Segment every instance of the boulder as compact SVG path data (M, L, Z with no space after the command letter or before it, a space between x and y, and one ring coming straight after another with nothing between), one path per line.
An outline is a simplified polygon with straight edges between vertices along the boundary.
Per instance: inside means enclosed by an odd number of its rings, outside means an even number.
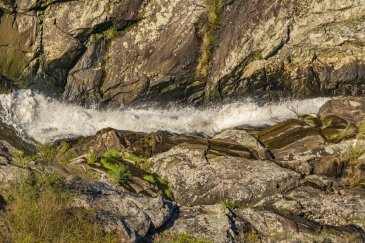
M202 206L186 207L180 207L170 222L165 226L169 228L158 235L154 237L154 242L170 242L177 239L182 235L187 235L196 238L194 239L216 242L233 242L239 233L236 230L233 213L229 210L225 209L223 205L200 205Z
M257 231L257 233L264 242L306 242L310 241L317 242L336 242L361 241L362 237L361 232L358 232L354 229L330 227L322 227L318 224L298 218L292 217L289 218L267 210L261 210L249 208L245 208L237 212L238 221L242 220L247 223Z
M343 119L349 123L355 124L355 125L359 126L365 123L365 99L361 97L342 97L344 98L332 99L328 101L320 108L319 115L322 117L336 116Z
M207 158L208 145L194 145L185 143L177 146L164 153L158 154L149 159L152 164L151 171L158 174L169 181L175 197L180 204L186 206L204 205L215 204L225 200L230 200L241 206L248 205L256 202L265 197L278 193L285 192L294 188L298 185L300 179L300 175L290 170L284 169L269 161L259 160L250 160L238 157L220 156L211 159Z
M364 221L363 221L365 214L365 198L363 192L359 194L354 190L346 190L343 195L336 194L336 192L327 192L321 191L312 187L304 186L295 189L288 193L284 198L284 199L274 203L274 207L278 210L287 210L294 214L316 222L323 225L343 226L350 225L356 225L364 231ZM300 206L294 211L291 209L294 202Z
M244 157L250 159L261 159L263 160L272 158L272 156L268 150L256 139L244 130L228 129L208 140L210 146L209 153L219 153L241 157Z

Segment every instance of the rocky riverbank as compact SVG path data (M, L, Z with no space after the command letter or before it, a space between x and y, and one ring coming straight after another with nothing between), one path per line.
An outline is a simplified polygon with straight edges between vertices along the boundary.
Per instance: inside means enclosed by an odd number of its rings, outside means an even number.
M0 144L0 207L2 217L15 213L11 193L13 183L20 183L30 176L39 176L47 174L57 175L63 182L62 189L71 195L72 202L68 207L88 209L95 213L95 220L103 231L116 234L119 242L365 242L365 236L365 98L337 98L324 104L317 115L302 115L297 118L279 122L275 125L258 129L241 127L228 129L211 137L195 134L180 135L161 131L150 134L104 129L93 136L58 142L53 146L41 145L35 155L25 155L4 140ZM0 234L0 238L11 240L14 235Z

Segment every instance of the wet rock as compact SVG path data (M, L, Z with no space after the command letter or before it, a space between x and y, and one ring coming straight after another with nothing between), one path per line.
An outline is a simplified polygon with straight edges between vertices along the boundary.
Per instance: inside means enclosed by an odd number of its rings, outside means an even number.
M175 197L180 204L190 206L199 205L214 204L226 199L234 201L237 205L245 205L256 202L264 197L277 193L284 192L296 187L299 183L300 175L290 170L284 169L269 161L249 160L242 158L222 156L211 159L206 158L208 147L204 145L199 145L181 144L171 149L167 152L152 157L149 161L153 164L151 170L169 181Z
M273 126L263 130L257 134L258 139L268 148L273 152L275 157L275 151L295 142L301 139L306 138L312 136L316 136L310 139L316 144L320 143L319 144L323 143L323 139L321 139L317 136L320 136L320 132L318 128L314 126L310 123L304 120L294 119L290 119ZM298 147L303 149L304 146L299 144ZM304 143L308 143L306 140ZM284 157L283 155L278 157ZM280 149L278 152L280 153Z
M344 97L342 98L329 100L320 108L319 115L323 117L334 116L340 117L349 123L355 124L359 126L365 122L365 99L358 97Z
M191 142L199 144L207 144L207 141L201 137L192 135L181 135L169 133L170 132L143 133L127 131L120 131L109 128L107 128L99 131L96 135L80 139L73 145L73 149L80 155L93 151L97 155L101 155L106 151L112 149L124 152L128 152L143 157L150 157L154 154L164 152L176 145L185 142Z
M175 214L172 221L167 224L166 227L171 227L159 235L155 236L155 242L170 242L176 239L179 234L187 234L199 239L203 239L207 241L218 242L233 242L238 233L236 230L234 219L234 215L222 205L201 205L203 206L187 207L180 207L178 211Z

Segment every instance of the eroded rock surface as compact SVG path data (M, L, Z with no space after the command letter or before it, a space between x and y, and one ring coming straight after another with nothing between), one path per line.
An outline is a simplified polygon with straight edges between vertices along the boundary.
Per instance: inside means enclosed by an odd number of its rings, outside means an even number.
M21 88L31 87L53 95L62 95L65 99L84 105L105 105L116 106L148 99L164 101L171 100L186 101L196 104L243 95L258 96L269 99L282 96L345 95L364 95L364 5L362 0L350 1L326 1L304 0L274 2L269 0L251 1L224 1L160 0L156 1L132 0L121 1L111 0L42 1L28 0L4 1L0 2L0 31L7 34L0 37L0 75Z

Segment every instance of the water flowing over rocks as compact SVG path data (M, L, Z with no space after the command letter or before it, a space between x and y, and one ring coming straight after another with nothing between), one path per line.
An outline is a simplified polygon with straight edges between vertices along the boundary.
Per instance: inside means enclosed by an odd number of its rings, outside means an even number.
M365 238L365 225L364 150L362 109L352 115L347 106L361 107L363 99L359 98L332 99L322 106L318 115L302 115L265 128L246 129L240 128L227 129L211 137L204 135L182 135L166 132L147 133L105 129L92 136L56 142L57 153L53 158L53 164L38 164L36 156L29 164L20 164L16 148L5 142L1 142L0 185L0 195L6 195L9 185L33 173L39 173L45 169L59 175L66 180L69 192L75 197L73 206L93 209L97 214L97 219L107 232L118 231L121 240L127 242L168 242L185 237L195 241L232 242L363 242ZM117 184L109 174L111 163L128 169L128 174ZM6 214L7 206L6 197L1 197L0 207Z

